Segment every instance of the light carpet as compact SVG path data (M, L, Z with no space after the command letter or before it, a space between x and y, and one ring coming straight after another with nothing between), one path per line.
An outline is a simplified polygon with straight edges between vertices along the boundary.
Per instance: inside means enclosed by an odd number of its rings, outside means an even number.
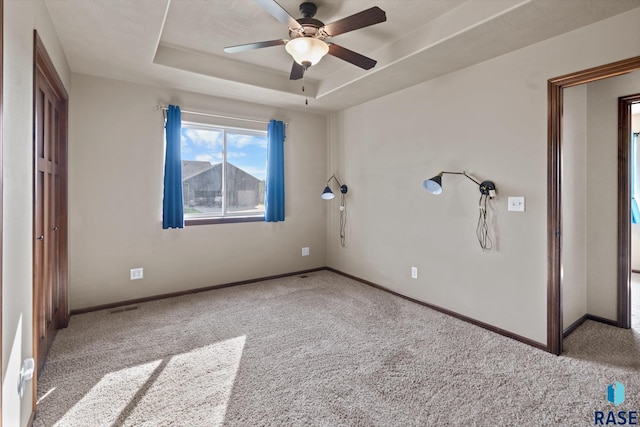
M59 331L38 386L36 426L397 426L507 426L594 425L594 410L640 410L640 321L634 316L634 330L624 330L588 321L565 340L565 353L558 357L328 271L318 271L302 277L296 276L140 304L138 309L111 314L107 311L71 316L69 328ZM617 408L606 401L606 386L618 380L626 386L626 401ZM634 313L640 314L640 304L635 299Z

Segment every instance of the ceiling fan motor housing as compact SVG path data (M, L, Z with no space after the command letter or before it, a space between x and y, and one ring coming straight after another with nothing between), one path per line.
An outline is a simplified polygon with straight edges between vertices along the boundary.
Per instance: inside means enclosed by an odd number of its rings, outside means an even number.
M309 18L301 18L297 20L303 28L296 30L290 30L289 33L290 38L307 37L312 37L324 40L326 36L319 29L325 25L320 21L315 19Z
M321 21L313 18L317 11L317 7L314 3L308 2L300 3L300 12L304 17L296 20L302 27L301 29L290 30L289 35L291 39L302 37L312 37L324 40L327 36L320 30L325 24Z
M317 11L317 6L312 2L304 2L300 4L299 10L301 14L304 18L313 18L315 15Z

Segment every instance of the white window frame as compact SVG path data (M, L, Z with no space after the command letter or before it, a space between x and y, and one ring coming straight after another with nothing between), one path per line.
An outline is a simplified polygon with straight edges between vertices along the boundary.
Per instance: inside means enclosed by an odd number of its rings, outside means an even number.
M267 131L228 126L183 120L181 124L182 128L187 128L214 131L222 133L223 137L221 168L222 168L221 189L221 214L214 215L209 213L195 214L184 214L185 226L221 223L252 222L264 221L265 211L254 214L227 212L228 203L227 190L227 156L228 152L227 145L227 134L231 133L235 135L262 136L267 137ZM182 143L182 134L181 136L181 145ZM266 167L266 158L265 160L265 169ZM183 206L185 205L183 200Z

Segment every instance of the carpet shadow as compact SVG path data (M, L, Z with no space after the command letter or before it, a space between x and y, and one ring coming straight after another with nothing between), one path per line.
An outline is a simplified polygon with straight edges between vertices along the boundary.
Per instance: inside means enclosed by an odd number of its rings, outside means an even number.
M138 404L157 380L168 364L168 359L163 359L161 363L157 366L142 386L138 390L131 399L129 403L124 407L112 425L112 427L122 427L127 419L131 414Z
M640 369L640 330L634 329L624 329L588 320L564 340L564 349L563 356L607 365L611 365L623 368Z

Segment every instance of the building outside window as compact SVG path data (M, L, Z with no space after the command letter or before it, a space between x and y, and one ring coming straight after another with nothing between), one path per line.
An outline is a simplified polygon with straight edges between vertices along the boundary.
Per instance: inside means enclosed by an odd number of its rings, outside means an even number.
M183 121L181 139L184 214L185 220L193 219L235 217L264 217L265 186L267 147L267 132L245 129L223 127Z

